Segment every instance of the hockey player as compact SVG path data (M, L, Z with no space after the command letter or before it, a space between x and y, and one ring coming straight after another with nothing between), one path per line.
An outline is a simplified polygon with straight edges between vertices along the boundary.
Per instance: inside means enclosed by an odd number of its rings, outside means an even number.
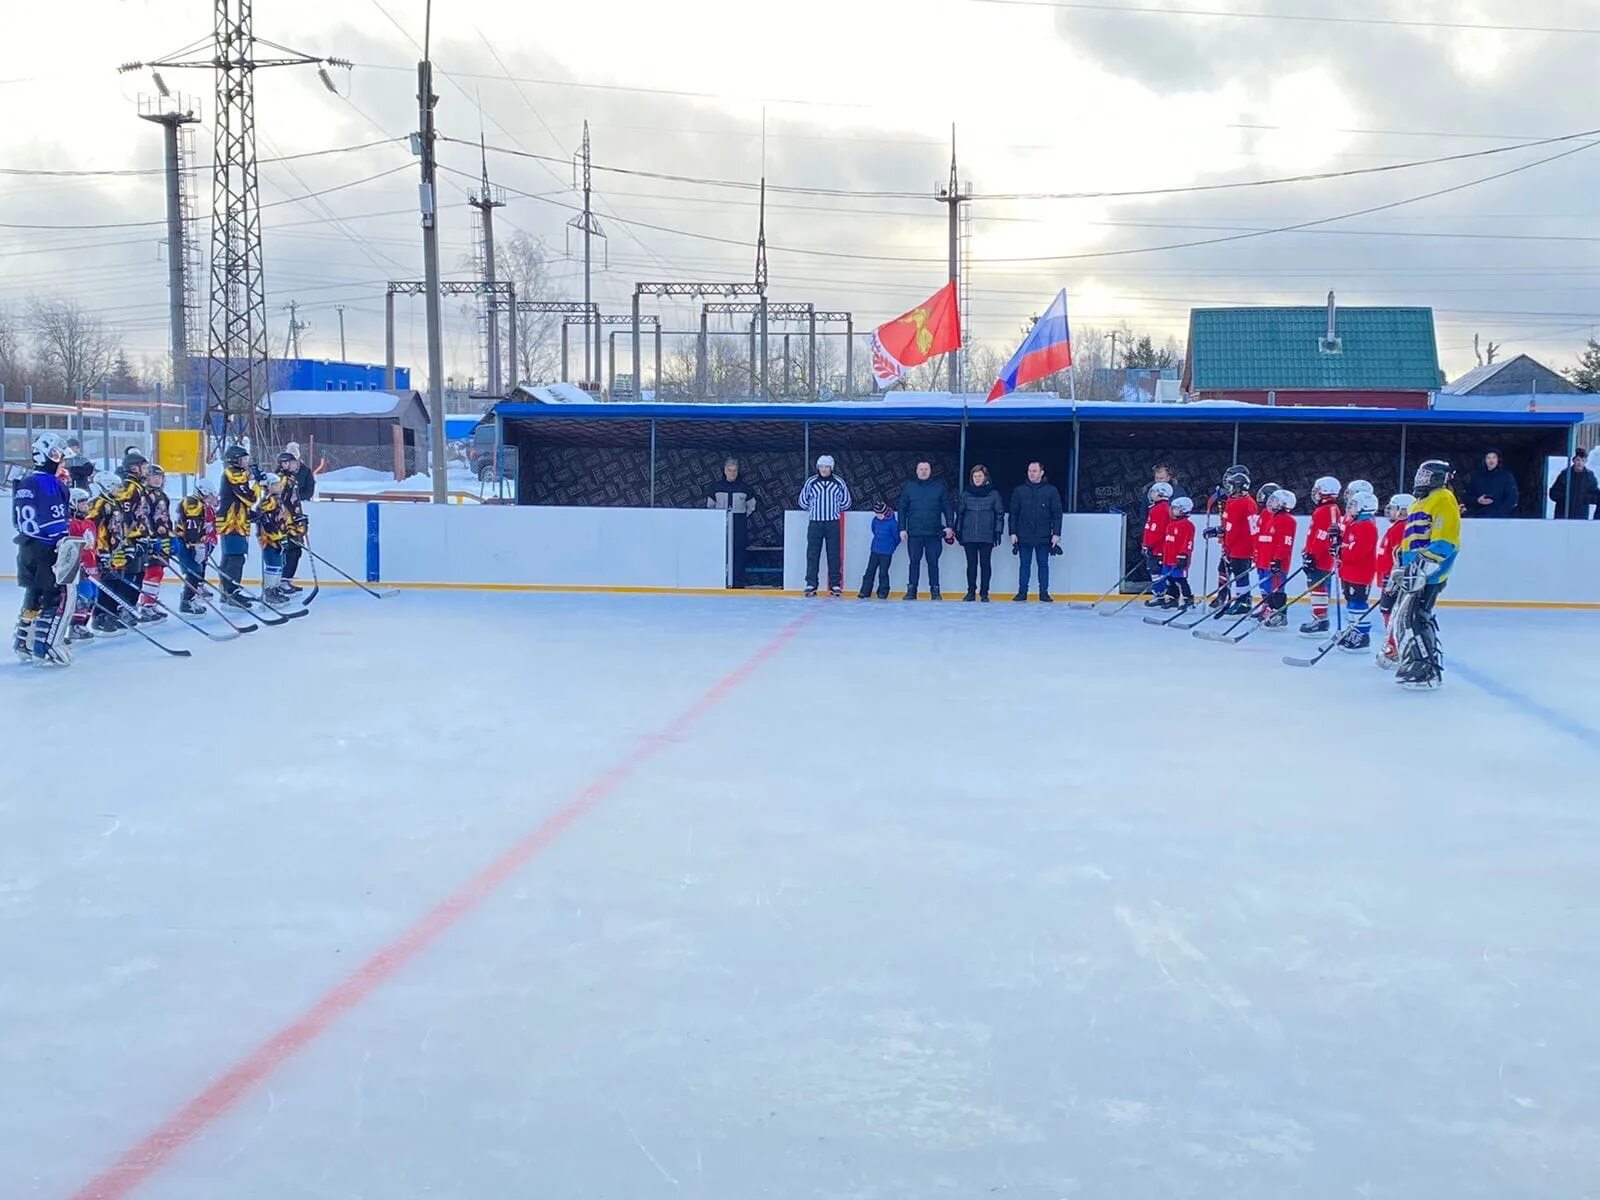
M77 585L77 601L68 635L69 642L91 640L94 636L89 627L98 589L99 574L97 554L98 535L89 514L92 497L86 489L74 486L70 492L71 515L69 519L69 536L83 543L80 558L82 569Z
M20 660L40 665L65 666L71 660L58 650L63 634L61 627L67 592L57 581L58 546L69 536L70 494L57 475L65 456L65 440L59 434L47 432L36 437L31 447L33 472L13 484L12 518L17 534L17 580L24 593L12 646Z
M1170 503L1171 516L1163 542L1159 586L1161 591L1160 608L1187 610L1193 605L1193 593L1187 578L1194 540L1194 527L1189 518L1193 508L1193 500L1185 496L1174 498Z
M1408 516L1415 499L1410 493L1398 493L1390 498L1384 514L1390 523L1380 542L1374 580L1380 592L1380 606L1385 632L1382 646L1378 653L1378 664L1392 670L1398 663L1398 648L1392 622L1392 615L1398 593L1399 576L1395 574Z
M94 530L93 550L98 569L95 580L96 596L91 626L96 635L113 635L122 633L122 626L111 598L112 559L121 548L123 526L116 495L122 488L122 481L107 473L100 473L95 477L88 514L88 518Z
M182 612L192 615L205 612L198 598L199 589L203 582L207 565L218 540L216 503L217 497L216 489L205 478L197 479L194 492L179 502L173 551L185 580L179 607Z
M217 529L220 540L221 559L218 571L225 605L236 608L248 607L237 594L248 550L251 515L261 497L261 490L253 477L249 452L239 445L232 445L224 452L224 467L218 507Z
M284 546L284 557L282 589L288 596L302 591L294 582L308 532L309 523L303 508L304 498L300 493L299 481L301 466L297 454L287 449L278 456L278 474L284 480L281 501L285 515L287 537Z
M285 542L287 537L287 515L281 501L286 484L282 476L269 473L261 481L262 494L252 514L262 552L263 568L263 584L262 597L269 602L289 599L291 594L282 587Z
M1170 482L1158 481L1151 484L1147 492L1148 512L1141 537L1141 547L1147 572L1152 584L1152 597L1144 603L1146 607L1162 607L1163 588L1160 581L1163 568L1162 562L1167 529L1172 520L1171 503L1173 488Z
M1219 492L1223 500L1221 527L1209 527L1204 531L1207 538L1220 538L1222 543L1222 559L1219 569L1218 591L1213 606L1213 617L1248 614L1253 606L1250 573L1254 548L1254 528L1259 506L1250 494L1250 478L1247 468L1237 464L1226 469Z
M1271 629L1283 629L1287 626L1285 583L1290 572L1288 567L1296 535L1297 523L1292 511L1296 503L1294 493L1278 487L1267 496L1264 510L1258 515L1255 539L1254 561L1265 610L1262 621L1263 627Z
M143 486L146 514L146 537L161 540L164 549L169 546L173 528L170 499L165 492L165 471L159 464L150 464L146 470ZM167 614L157 604L164 575L164 565L159 557L150 554L146 560L141 580L140 619L146 621L164 620Z
M1339 639L1339 649L1351 652L1365 651L1369 646L1370 588L1376 573L1379 536L1375 519L1378 503L1375 493L1351 489L1346 495L1346 521L1341 537L1341 550L1338 562L1339 580L1350 623Z
M1320 638L1329 631L1328 611L1329 583L1333 572L1339 526L1339 500L1341 485L1335 477L1323 476L1313 482L1311 500L1313 508L1302 558L1312 599L1312 620L1302 625L1298 632L1303 636Z
M137 610L143 575L143 564L139 547L145 535L146 506L141 482L147 461L138 451L131 450L115 476L99 475L95 481L101 493L91 504L90 513L98 534L97 553L100 569L100 588L114 596L130 609ZM120 632L124 619L131 619L107 596L99 596L93 627L98 634Z
M1402 601L1394 619L1400 624L1399 640L1400 662L1395 682L1410 689L1432 689L1442 684L1442 659L1434 610L1440 592L1445 587L1459 551L1461 526L1459 501L1448 486L1452 473L1449 463L1430 459L1419 466L1413 481L1417 500L1410 510L1401 549Z

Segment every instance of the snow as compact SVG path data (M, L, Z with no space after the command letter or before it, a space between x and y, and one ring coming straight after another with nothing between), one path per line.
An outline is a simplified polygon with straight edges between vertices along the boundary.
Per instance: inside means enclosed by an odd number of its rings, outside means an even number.
M395 492L425 494L432 491L432 473L419 473L402 480L396 480L392 473L361 467L349 467L322 473L317 476L318 496L330 493L372 495ZM496 489L495 483L482 484L471 470L453 462L447 473L447 492L465 494L476 500L481 495L485 498L492 498ZM507 479L500 487L504 497L510 499L514 492L514 483Z
M289 389L271 392L266 398L275 417L384 416L394 413L405 398L416 394L409 391L394 392L365 390L327 391Z
M243 1061L258 1065L235 1103L213 1091L156 1150L140 1198L410 1197L1194 1197L1542 1197L1587 1195L1600 1154L1597 1096L1600 891L1599 725L1586 658L1594 614L1447 609L1442 616L1451 674L1438 694L1403 693L1363 655L1297 672L1277 660L1311 643L1265 632L1228 648L1140 622L1042 606L407 591L389 601L327 589L308 618L219 646L164 626L195 658L166 661L130 636L85 648L71 671L0 670L0 1196L66 1197ZM108 742L88 696L171 716L146 743ZM257 1049L353 978L299 1040Z

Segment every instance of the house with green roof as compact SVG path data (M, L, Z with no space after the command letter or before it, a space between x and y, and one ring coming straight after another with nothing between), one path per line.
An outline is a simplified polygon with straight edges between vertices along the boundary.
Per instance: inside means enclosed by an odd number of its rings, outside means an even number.
M1331 291L1326 306L1192 308L1182 388L1191 399L1222 399L1280 405L1319 405L1425 409L1445 380L1440 369L1431 307L1337 307Z

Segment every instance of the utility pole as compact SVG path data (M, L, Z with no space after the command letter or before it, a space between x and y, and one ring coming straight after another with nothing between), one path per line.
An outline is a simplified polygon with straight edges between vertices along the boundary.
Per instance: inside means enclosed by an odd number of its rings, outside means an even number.
M325 88L338 94L327 66L352 67L347 59L313 56L268 42L280 57L257 57L253 25L253 0L213 0L213 43L209 57L184 60L176 58L123 64L120 73L145 68L195 68L215 71L210 289L210 324L205 421L207 432L215 439L247 438L258 453L270 431L268 345L254 111L254 73L266 67L316 65ZM166 87L157 73L156 86L165 93Z
M418 92L420 131L417 139L421 176L419 191L425 278L425 303L428 349L432 499L435 504L447 504L445 423L443 393L442 315L441 311L439 254L437 226L434 111L438 98L431 86L431 57L429 53L431 25L431 2L425 24L424 58L418 65Z
M1105 336L1111 341L1111 350L1110 359L1108 365L1111 369L1115 369L1116 365L1116 346L1118 338L1120 335L1118 330L1113 330Z
M491 285L496 282L493 225L493 210L507 204L504 191L491 186L487 168L486 147L480 130L480 150L482 158L481 189L469 195L468 202L478 213L480 274L484 283ZM499 314L491 293L486 293L483 303L486 320L486 378L488 391L495 396L504 396L500 355ZM512 386L517 382L517 365L514 354L511 364Z
M592 163L589 124L585 119L581 147L577 164L581 171L581 183L583 195L583 208L580 214L567 222L568 226L580 230L583 235L584 281L584 305L589 317L585 324L585 371L591 384L597 386L601 376L600 361L600 330L598 316L592 304L592 239L597 236L604 240L606 236L592 209ZM589 354L592 340L592 360Z
M936 188L934 198L948 207L948 277L951 283L956 285L958 294L960 286L959 252L960 246L960 207L971 199L969 182L964 190L958 178L955 127L952 123L950 174L947 184ZM963 328L962 335L963 346L948 354L948 372L952 392L961 392L964 388L964 347L967 332ZM963 322L966 314L960 313Z
M760 209L754 280L758 294L759 358L759 389L763 398L771 398L768 383L768 336L769 312L766 292L768 284L768 269L765 230L765 177L763 168L760 189ZM765 137L764 119L763 115L763 142Z
M285 346L285 358L299 359L301 355L300 333L310 327L297 319L298 302L291 300L280 308L289 312L290 317Z
M194 106L182 97L169 97L164 82L159 85L164 93L160 98L141 98L139 118L163 126L165 162L168 273L169 279L169 349L171 361L171 376L175 389L188 379L189 347L189 314L195 308L193 247L186 177L184 127L198 122L200 118Z
M335 305L338 316L340 339L340 356L341 362L348 361L346 347L344 316L345 305L341 304Z

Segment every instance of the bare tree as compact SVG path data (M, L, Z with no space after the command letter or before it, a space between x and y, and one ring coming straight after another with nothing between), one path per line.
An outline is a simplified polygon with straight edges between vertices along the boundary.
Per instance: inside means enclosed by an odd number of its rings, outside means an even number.
M519 312L517 324L517 380L509 381L511 385L523 381L538 384L557 380L560 376L560 332L563 314ZM519 232L498 251L497 258L497 275L512 283L518 300L545 300L553 298L550 284L547 249L543 241ZM573 329L580 346L582 342L582 329ZM502 321L502 337L506 331Z
M9 310L0 307L0 385L4 385L10 402L20 403L24 387L29 381L28 365L25 361L19 322Z
M28 303L27 324L31 336L33 355L41 377L53 394L63 402L71 403L80 390L92 390L112 371L121 352L121 339L100 320L73 302L63 299L32 298Z

